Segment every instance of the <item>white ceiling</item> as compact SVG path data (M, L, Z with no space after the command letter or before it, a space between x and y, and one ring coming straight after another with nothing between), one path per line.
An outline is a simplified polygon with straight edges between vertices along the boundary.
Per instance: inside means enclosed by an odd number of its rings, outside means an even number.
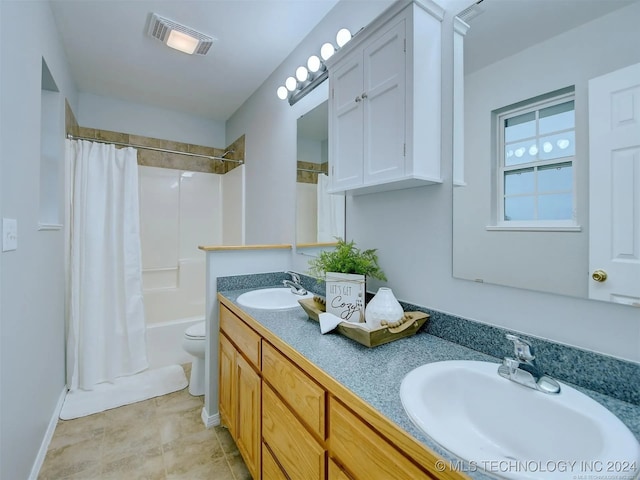
M282 62L339 0L50 0L72 73L79 91L188 113L220 121L226 121ZM146 33L151 12L216 38L207 56L188 55L169 48Z

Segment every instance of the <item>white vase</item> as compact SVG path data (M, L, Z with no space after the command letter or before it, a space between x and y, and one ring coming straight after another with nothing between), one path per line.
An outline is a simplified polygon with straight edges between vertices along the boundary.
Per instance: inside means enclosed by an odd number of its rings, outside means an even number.
M395 322L401 319L404 314L402 307L394 295L391 289L386 287L380 287L377 293L367 305L365 311L365 320L368 326L373 329L381 327L381 321L385 320L389 323Z

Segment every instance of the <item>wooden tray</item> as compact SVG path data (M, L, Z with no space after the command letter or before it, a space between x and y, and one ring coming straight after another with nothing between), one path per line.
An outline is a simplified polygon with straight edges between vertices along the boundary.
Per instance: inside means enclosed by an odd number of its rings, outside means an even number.
M403 338L414 335L419 329L428 320L429 315L423 312L405 312L405 318L409 318L402 325L395 327L388 327L384 326L374 330L366 330L358 326L358 324L349 322L342 322L336 328L339 333L359 343L368 347L373 347L394 341ZM319 322L319 314L325 312L325 305L315 298L300 299L298 301L310 318Z

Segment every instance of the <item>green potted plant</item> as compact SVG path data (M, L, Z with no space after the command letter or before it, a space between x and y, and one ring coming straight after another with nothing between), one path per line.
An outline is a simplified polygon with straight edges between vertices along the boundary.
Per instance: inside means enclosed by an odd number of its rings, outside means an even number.
M317 278L326 280L326 311L335 315L344 320L359 323L364 322L365 296L365 287L366 277L373 278L386 281L386 276L378 264L377 249L360 250L356 246L354 241L348 242L338 237L338 243L334 250L323 251L316 257L309 261L309 274Z

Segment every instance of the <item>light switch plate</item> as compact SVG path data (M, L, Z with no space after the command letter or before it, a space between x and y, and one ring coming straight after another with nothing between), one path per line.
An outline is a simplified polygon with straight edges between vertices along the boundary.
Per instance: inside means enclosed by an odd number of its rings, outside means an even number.
M17 250L17 219L3 218L2 227L2 252Z

